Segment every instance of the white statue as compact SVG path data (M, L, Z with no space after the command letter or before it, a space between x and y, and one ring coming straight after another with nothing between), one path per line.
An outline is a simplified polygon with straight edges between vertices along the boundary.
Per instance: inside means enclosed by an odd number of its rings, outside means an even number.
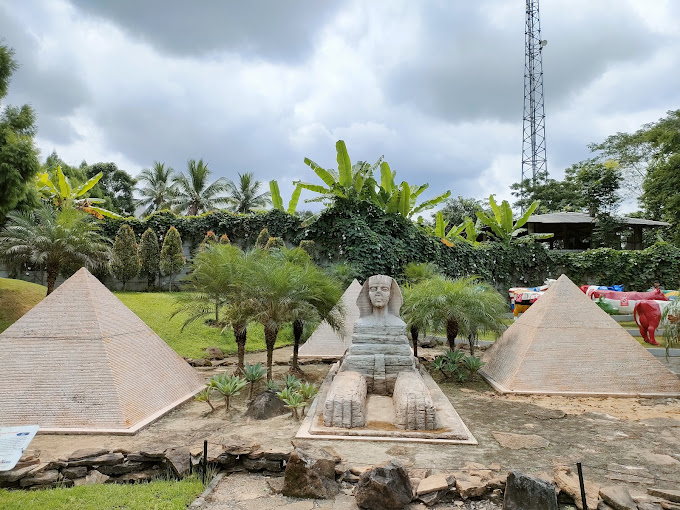
M382 275L375 275L368 278L364 284L357 300L357 304L360 312L360 317L356 324L359 328L363 326L385 325L390 326L400 326L405 328L405 323L400 319L399 315L400 309L403 303L403 299L398 285L394 279L388 276Z

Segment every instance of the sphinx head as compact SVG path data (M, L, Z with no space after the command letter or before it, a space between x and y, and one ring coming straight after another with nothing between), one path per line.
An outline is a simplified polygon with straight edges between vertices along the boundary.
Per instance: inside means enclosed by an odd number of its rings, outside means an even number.
M383 275L375 275L368 278L365 282L358 298L357 302L360 312L360 317L364 317L377 312L379 314L384 312L399 317L399 313L402 303L402 296L398 285L394 279L389 276Z
M381 309L388 305L391 295L392 278L384 275L377 275L369 277L368 281L368 292L370 301L374 308Z

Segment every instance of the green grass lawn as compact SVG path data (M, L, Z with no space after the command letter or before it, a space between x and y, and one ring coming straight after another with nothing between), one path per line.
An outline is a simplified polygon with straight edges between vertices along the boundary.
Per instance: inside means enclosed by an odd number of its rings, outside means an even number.
M217 346L225 353L235 353L237 349L233 333L230 328L221 335L220 329L206 325L204 320L198 320L190 324L182 331L182 326L186 318L186 314L179 314L171 319L172 313L179 307L177 300L181 293L113 292L117 297L163 339L175 352L184 357L199 358L204 356L206 347ZM248 328L247 351L265 350L263 327L257 323L251 323ZM277 347L291 344L293 340L291 326L283 326L279 332Z
M192 477L178 481L161 480L148 483L132 484L110 484L39 490L35 491L11 491L0 488L0 507L4 510L163 510L184 509L204 490L200 480Z
M0 278L0 332L4 331L8 327L44 298L46 293L46 287L36 284L13 279Z

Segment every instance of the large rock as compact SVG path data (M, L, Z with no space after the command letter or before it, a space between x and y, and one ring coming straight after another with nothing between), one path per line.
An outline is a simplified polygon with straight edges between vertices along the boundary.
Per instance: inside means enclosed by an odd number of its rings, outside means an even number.
M191 453L189 448L169 448L164 453L168 465L178 478L182 478L189 474L190 466L190 457Z
M335 479L335 466L336 462L332 455L322 450L307 448L296 448L290 455L285 471L282 494L291 497L323 499L333 498L339 491L339 486Z
M399 510L409 504L413 496L413 490L407 473L403 467L394 461L390 461L365 472L361 474L355 492L356 503L359 507L371 510Z
M601 488L599 494L603 501L615 510L637 510L637 505L626 488L622 486L610 486Z
M554 487L550 482L512 471L507 477L503 510L558 510L557 495Z
M282 400L272 391L267 390L256 396L254 400L250 403L246 412L246 416L259 420L263 420L286 414L290 412L285 406Z

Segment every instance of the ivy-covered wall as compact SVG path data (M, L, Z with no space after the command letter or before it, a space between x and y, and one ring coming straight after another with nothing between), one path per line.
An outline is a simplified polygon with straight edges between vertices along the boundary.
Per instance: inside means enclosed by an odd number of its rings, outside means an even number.
M315 258L319 264L326 265L338 262L347 262L356 268L359 276L364 278L373 274L388 274L398 277L407 262L433 262L449 276L477 275L501 289L522 285L539 285L548 277L558 277L563 271L576 283L624 284L627 289L647 289L657 277L666 288L680 288L680 249L661 243L640 251L624 251L601 249L578 252L552 252L539 243L523 245L505 245L498 243L485 243L476 248L463 242L449 247L414 223L396 214L387 214L367 202L338 201L335 207L324 210L316 221L307 227L296 217L277 210L245 215L237 215L225 212L214 212L195 217L179 217L167 212L154 214L145 219L104 220L103 233L113 240L121 223L130 223L138 237L150 226L161 236L172 225L178 229L184 241L196 247L210 229L218 235L226 234L235 243L245 248L252 247L261 229L266 226L271 236L282 237L289 246L295 246L302 240L313 240L315 244Z

